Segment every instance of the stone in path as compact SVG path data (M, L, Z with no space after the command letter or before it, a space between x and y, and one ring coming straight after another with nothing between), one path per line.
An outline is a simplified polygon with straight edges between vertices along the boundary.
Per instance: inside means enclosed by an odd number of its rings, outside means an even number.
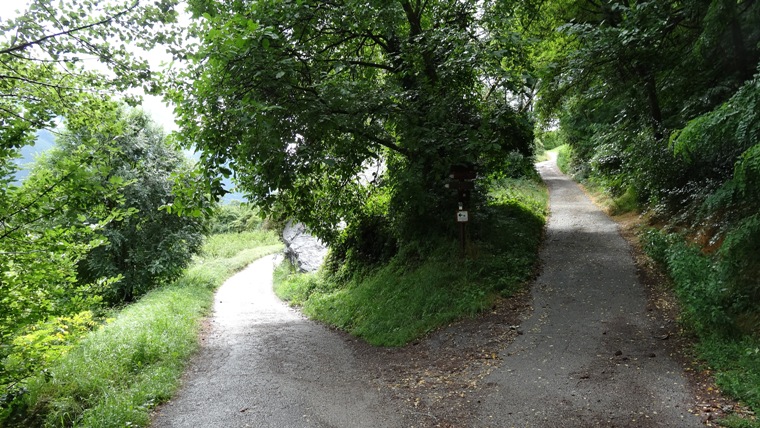
M339 334L306 319L277 299L272 290L273 257L264 257L230 279L219 289L215 299L214 313L209 331L198 354L184 376L182 388L176 398L159 408L153 419L153 427L231 428L236 427L347 427L399 427L398 416L383 400L358 366L352 350Z
M472 421L472 426L493 427L697 427L702 425L699 419L687 411L693 403L681 367L668 353L658 333L659 325L646 314L647 297L638 280L628 244L618 233L617 225L598 209L572 181L558 171L555 162L539 163L539 171L549 187L551 198L551 215L541 256L542 272L532 290L534 312L521 326L523 334L501 353L502 365L485 379L479 411Z

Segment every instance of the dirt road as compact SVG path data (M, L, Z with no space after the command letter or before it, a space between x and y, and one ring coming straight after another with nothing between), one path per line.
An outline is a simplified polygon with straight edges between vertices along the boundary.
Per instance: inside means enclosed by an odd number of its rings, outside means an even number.
M264 257L227 281L219 290L215 299L214 313L200 352L192 363L183 380L183 386L176 398L160 408L154 418L152 427L223 428L242 427L402 427L397 415L367 379L368 374L359 366L349 343L339 334L306 319L277 299L272 290L273 257Z

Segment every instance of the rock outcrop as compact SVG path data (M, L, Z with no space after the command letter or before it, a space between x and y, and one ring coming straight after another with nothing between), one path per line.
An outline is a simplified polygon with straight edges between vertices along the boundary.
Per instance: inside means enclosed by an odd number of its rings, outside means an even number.
M313 272L319 269L323 263L328 250L327 246L317 238L308 233L305 226L301 223L296 223L292 221L288 221L282 233L282 238L286 246L285 251L285 257L302 272Z

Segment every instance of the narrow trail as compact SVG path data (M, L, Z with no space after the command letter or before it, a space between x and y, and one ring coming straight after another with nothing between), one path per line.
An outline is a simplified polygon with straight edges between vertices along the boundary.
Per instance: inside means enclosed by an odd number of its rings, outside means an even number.
M399 427L397 415L388 409L382 397L370 386L365 371L358 366L349 344L338 334L305 318L279 300L272 291L273 256L258 260L229 280L217 291L211 324L200 351L186 372L180 392L174 399L159 408L153 419L152 427L223 428L242 427Z
M501 352L502 363L484 381L479 408L471 426L508 427L697 427L703 424L687 410L694 404L682 368L668 353L656 318L647 311L647 296L639 283L628 243L620 236L616 224L595 206L573 181L559 172L553 160L539 164L538 168L550 191L551 215L541 256L543 270L532 290L533 312L521 327L523 334Z

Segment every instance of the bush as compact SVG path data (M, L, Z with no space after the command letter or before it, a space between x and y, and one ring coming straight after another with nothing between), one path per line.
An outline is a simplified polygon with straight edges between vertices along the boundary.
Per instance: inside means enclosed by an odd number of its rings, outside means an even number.
M546 150L551 150L564 144L565 144L564 137L560 130L552 130L550 131L542 131L536 132L536 141L539 147L539 152L541 149Z
M369 214L357 218L341 232L337 240L331 247L326 262L326 269L337 276L348 272L359 273L386 262L398 253L398 241L387 216L379 214Z
M216 207L209 229L211 234L234 233L239 233L257 230L262 226L264 222L258 209L251 205L234 201L228 204L222 204Z
M743 220L733 231L728 234L718 254L720 260L721 278L731 296L732 306L732 314L737 320L738 326L743 332L760 336L760 272L760 222L760 213Z
M676 287L676 291L682 304L683 320L694 332L703 337L715 335L731 336L760 333L760 305L760 287L757 280L760 274L760 263L757 259L760 249L760 215L748 219L738 228L731 232L716 255L705 255L696 246L688 244L682 237L653 230L645 232L641 237L645 250L655 260L665 266Z
M46 169L55 169L59 163L64 162L82 145L97 145L115 142L111 155L103 165L86 166L100 172L93 175L87 184L93 191L84 197L94 200L105 198L111 206L118 207L128 214L112 220L97 230L97 234L106 239L106 244L92 249L79 264L78 280L83 283L94 282L101 278L119 278L101 292L107 302L114 305L131 301L158 285L175 279L180 275L202 243L205 225L201 218L171 214L162 208L173 201L171 174L189 169L189 165L180 149L167 142L160 128L142 111L122 112L118 124L112 132L122 131L117 135L97 133L88 127L70 129L58 140L58 147L36 166L34 174ZM80 211L69 210L51 221L64 224L82 219L89 219L86 202ZM111 182L124 183L117 198L99 194L98 187Z

